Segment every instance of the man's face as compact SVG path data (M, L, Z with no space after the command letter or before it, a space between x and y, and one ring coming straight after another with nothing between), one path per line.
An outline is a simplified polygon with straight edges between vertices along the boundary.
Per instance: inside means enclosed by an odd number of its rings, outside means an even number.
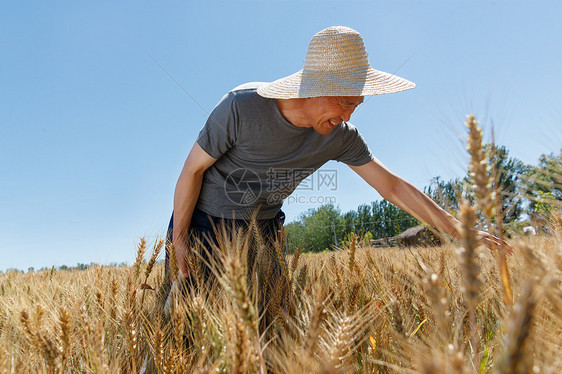
M351 115L357 107L357 106L363 102L363 96L339 96L337 97L318 97L310 98L310 114L312 122L312 126L316 132L325 135L331 133L333 129L345 121L349 121Z

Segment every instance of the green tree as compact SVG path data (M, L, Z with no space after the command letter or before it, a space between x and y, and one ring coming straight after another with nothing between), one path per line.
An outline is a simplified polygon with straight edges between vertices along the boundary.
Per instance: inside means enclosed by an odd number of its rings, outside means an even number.
M363 235L368 232L370 232L370 223L376 219L372 215L371 210L371 206L367 204L361 204L357 209L357 234Z
M424 188L424 193L434 200L437 204L451 214L456 215L459 209L459 203L462 191L463 191L463 180L459 179L459 178L447 181L446 182L439 176L431 179L430 185Z
M508 224L518 220L523 212L523 202L522 193L524 189L522 179L526 169L525 165L518 158L509 157L509 152L505 146L498 147L489 144L484 147L489 155L489 162L491 166L490 172L494 173L494 167L497 174L497 185L496 190L499 194L499 199L500 203L498 208L502 210L497 211L503 216L503 223Z
M392 237L399 234L406 229L418 225L419 223L416 219L389 202L385 200L382 200L371 203L371 212L374 222L371 226L371 231L374 238Z
M316 209L311 209L299 217L299 221L294 223L288 224L285 228L292 252L298 248L304 251L310 251L317 252L332 248L335 243L334 231L336 238L343 238L345 232L341 224L340 210L335 208L333 204L323 205Z
M557 208L562 208L562 148L560 154L556 155L552 153L548 155L540 155L539 162L536 167L531 166L527 168L524 176L525 184L525 194L529 201L529 205L528 209L530 214L543 214L548 213Z
M293 253L299 248L304 252L308 246L306 239L306 228L300 220L285 225L285 232L287 236L288 250L289 253Z
M336 229L336 232L343 232L344 236L352 232L356 232L357 228L355 227L358 225L359 221L357 212L352 210L352 211L347 212L340 216L339 221L339 230Z

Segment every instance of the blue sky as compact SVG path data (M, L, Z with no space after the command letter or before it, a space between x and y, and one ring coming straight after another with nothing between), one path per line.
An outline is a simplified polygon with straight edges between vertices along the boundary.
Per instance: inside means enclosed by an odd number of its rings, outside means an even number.
M416 82L417 88L408 92L368 98L350 120L361 130L377 159L422 189L434 175L447 179L463 175L466 159L460 139L465 134L462 125L465 115L474 112L488 131L493 122L498 143L508 146L511 155L527 163L535 163L541 153L558 152L562 143L562 68L562 3L558 1L458 1L226 1L182 2L181 1L80 1L5 1L0 7L0 270L93 262L133 261L137 241L142 235L151 240L164 234L170 215L175 184L185 158L209 112L226 91L247 81L270 81L301 70L310 38L321 29L333 25L345 25L362 32L372 66ZM344 212L380 197L345 166L329 162L325 168L338 170L337 204ZM284 208L290 220L315 204L293 204Z

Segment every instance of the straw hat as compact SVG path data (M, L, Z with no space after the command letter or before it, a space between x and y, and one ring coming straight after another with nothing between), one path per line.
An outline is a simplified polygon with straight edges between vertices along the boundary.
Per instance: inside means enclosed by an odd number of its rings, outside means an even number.
M257 90L258 94L267 98L283 99L325 96L362 96L393 93L414 88L415 84L407 80L388 73L373 69L369 63L362 36L356 31L350 28L342 26L332 26L317 33L311 40L303 69L294 74L260 86Z

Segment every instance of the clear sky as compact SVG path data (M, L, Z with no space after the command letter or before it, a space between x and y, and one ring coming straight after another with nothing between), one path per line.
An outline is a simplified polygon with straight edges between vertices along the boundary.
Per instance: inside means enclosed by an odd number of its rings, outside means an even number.
M510 155L534 164L541 153L558 152L562 144L562 1L396 1L287 1L87 1L2 1L0 13L0 270L80 263L133 262L136 243L142 235L151 240L164 234L171 213L174 187L185 158L209 112L228 90L247 81L270 81L301 70L310 38L319 30L332 25L346 25L361 32L374 68L399 75L417 83L416 90L367 98L350 121L360 129L376 157L394 171L422 189L434 175L447 179L464 175L465 158L460 138L465 134L462 125L465 115L474 112L488 131L494 123L497 143L508 146ZM342 212L381 198L346 166L330 162L324 168L338 170L337 191L330 191ZM284 208L290 221L315 204L294 204Z

